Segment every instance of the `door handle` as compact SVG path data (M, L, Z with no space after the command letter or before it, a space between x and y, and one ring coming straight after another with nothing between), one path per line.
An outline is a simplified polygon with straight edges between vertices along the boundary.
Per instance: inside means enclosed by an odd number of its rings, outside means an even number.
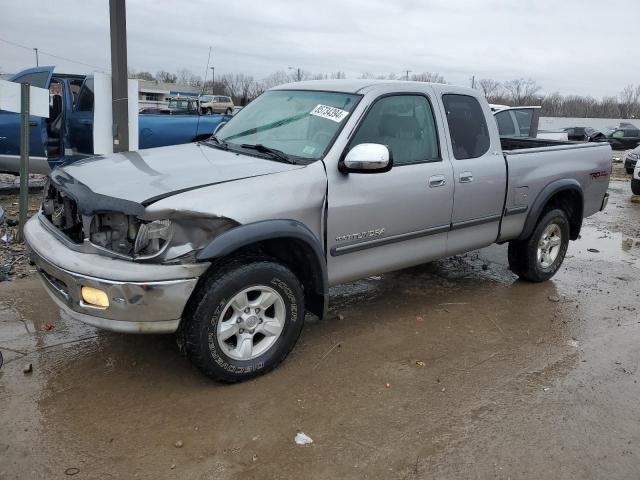
M34 127L38 125L37 121L29 121L29 126Z
M429 187L433 188L434 187L438 187L443 186L446 184L446 180L444 175L434 175L429 178Z
M472 172L469 172L468 171L460 173L459 178L460 183L469 183L473 181L473 176Z

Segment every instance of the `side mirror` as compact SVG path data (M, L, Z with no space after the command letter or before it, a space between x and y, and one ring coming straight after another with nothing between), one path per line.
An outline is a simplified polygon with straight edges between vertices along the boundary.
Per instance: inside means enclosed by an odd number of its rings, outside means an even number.
M213 135L216 135L217 133L227 122L223 121L218 124L214 130Z
M344 159L339 162L339 170L344 173L380 173L389 171L393 165L392 155L387 146L379 144L369 143L363 143L355 146L349 150Z

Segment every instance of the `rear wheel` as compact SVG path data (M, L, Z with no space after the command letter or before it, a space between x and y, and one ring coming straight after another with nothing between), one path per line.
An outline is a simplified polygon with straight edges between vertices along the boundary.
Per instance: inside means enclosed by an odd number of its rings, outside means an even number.
M225 112L228 116L229 115L232 113L232 109L231 108L227 108Z
M304 319L304 298L302 286L294 274L284 266L266 259L236 259L219 268L204 280L187 307L182 333L187 357L204 373L214 379L225 382L237 382L247 380L268 372L284 360L295 344L302 330Z
M625 168L627 174L633 174L634 170L634 168Z
M509 242L508 259L511 270L522 279L534 282L541 282L550 279L560 267L564 259L568 247L570 231L567 217L564 211L560 209L554 209L545 213L540 219L530 237L525 240Z
M634 179L636 178L632 179L631 184L632 193L635 195L640 195L640 179Z

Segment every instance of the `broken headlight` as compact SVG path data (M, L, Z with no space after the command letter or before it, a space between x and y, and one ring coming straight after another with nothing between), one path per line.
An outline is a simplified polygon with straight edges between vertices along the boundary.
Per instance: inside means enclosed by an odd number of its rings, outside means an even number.
M172 238L174 230L173 223L169 220L157 220L147 223L140 223L134 244L134 255L137 257L148 257L157 255L163 251L169 244Z

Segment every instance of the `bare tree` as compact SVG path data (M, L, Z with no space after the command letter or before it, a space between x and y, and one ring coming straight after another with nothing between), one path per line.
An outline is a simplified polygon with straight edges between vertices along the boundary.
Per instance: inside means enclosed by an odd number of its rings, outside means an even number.
M195 87L199 87L202 86L202 79L189 70L187 69L182 69L177 72L177 82Z
M266 90L282 84L289 83L291 80L287 72L282 70L280 70L271 74L264 79L263 79L261 83L263 90Z
M505 82L503 85L512 102L517 106L525 105L532 102L535 98L536 93L538 93L541 88L536 81L530 78L520 78Z
M414 81L445 84L446 82L443 76L437 73L425 72L411 75L410 80Z
M490 99L497 96L503 90L502 84L498 81L491 79L481 79L476 82L480 91L482 91L487 99Z
M157 72L155 77L157 81L165 83L176 83L177 79L176 75L166 71L162 70Z
M135 79L139 79L148 81L152 81L155 79L153 75L149 72L145 71L137 72L134 71L129 73L129 78Z
M330 74L330 78L333 79L346 79L346 75L345 73L341 71L336 71L338 72L333 72Z
M619 94L619 109L621 114L623 118L630 118L634 117L637 112L638 108L638 101L640 98L640 88L634 88L634 86L630 84L625 87Z

